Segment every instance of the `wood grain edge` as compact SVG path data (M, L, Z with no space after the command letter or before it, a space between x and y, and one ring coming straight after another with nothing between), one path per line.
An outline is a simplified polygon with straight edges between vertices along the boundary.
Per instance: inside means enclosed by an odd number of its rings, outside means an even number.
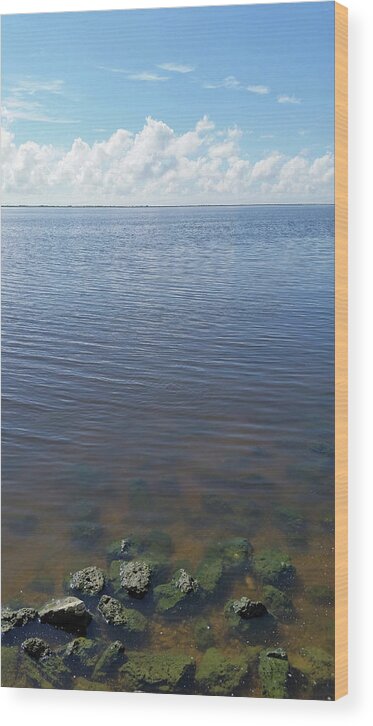
M335 700L348 693L348 9L335 2L335 516L336 520L335 545Z

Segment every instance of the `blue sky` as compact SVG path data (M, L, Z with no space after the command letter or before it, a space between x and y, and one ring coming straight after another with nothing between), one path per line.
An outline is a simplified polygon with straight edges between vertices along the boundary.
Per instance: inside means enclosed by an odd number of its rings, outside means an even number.
M259 5L152 10L46 14L7 16L2 19L4 126L12 133L12 143L18 146L30 141L68 151L77 137L89 144L106 140L120 128L136 134L143 128L147 117L163 122L179 136L190 132L203 117L212 119L217 136L234 127L240 129L239 158L254 165L275 152L288 160L301 154L316 159L333 152L334 98L334 2L302 4Z

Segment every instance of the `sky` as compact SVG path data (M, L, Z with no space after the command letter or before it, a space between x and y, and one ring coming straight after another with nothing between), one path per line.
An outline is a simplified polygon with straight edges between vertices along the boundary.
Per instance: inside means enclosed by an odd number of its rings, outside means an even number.
M288 4L16 15L2 17L2 179L4 204L153 204L332 203L334 193L334 2Z

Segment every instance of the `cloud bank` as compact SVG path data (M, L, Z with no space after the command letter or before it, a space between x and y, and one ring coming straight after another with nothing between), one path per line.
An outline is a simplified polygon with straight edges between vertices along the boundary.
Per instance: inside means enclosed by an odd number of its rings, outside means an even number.
M203 204L333 202L334 186L334 159L330 151L315 159L302 152L290 158L276 150L253 164L241 150L242 132L237 128L216 130L212 121L204 116L192 130L179 135L164 122L148 117L143 128L137 134L120 128L105 141L97 141L90 145L80 138L75 139L70 149L66 150L30 141L17 145L12 133L5 128L2 133L2 183L4 204L129 204Z

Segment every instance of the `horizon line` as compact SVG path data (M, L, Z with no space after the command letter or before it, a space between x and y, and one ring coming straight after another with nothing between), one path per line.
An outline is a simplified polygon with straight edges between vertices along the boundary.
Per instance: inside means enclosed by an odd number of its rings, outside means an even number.
M86 208L90 209L99 208L127 208L131 209L150 208L188 208L211 207L231 207L284 206L335 206L335 202L304 202L282 203L277 202L271 203L265 203L252 203L202 204L152 204L124 205L76 204L24 204L2 204L0 208Z

